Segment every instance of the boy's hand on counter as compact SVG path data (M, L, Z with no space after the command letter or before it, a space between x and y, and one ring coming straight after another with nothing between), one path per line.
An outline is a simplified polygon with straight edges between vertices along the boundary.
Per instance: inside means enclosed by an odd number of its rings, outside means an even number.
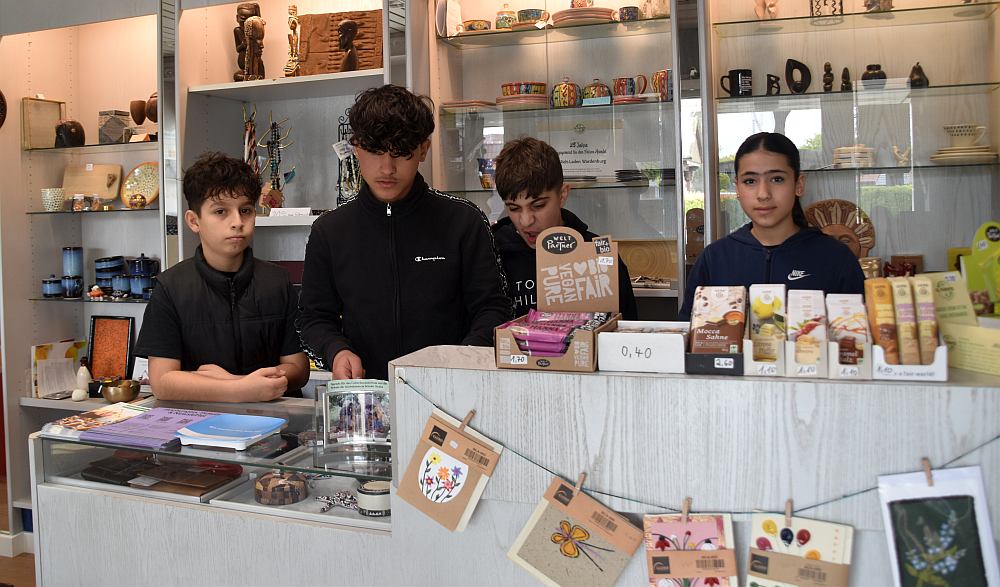
M359 379L364 378L364 370L360 357L351 351L346 349L338 352L334 358L332 369L332 377L337 380L348 379Z
M255 402L260 401L269 401L282 396L287 389L288 383L284 370L277 367L265 367L257 370L243 377L239 382L241 401Z

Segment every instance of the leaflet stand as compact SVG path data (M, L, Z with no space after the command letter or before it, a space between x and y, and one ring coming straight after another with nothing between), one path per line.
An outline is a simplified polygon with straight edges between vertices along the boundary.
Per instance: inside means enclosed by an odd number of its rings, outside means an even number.
M799 363L795 360L796 350L796 343L791 341L785 341L785 374L787 377L802 378L826 378L828 374L828 353L826 345L820 345L819 352L819 360L815 363L809 363L807 364Z
M840 362L839 342L831 341L827 344L829 363L829 378L843 380L868 380L872 379L872 366L873 362L872 347L871 343L864 343L862 350L861 357L858 364L846 364Z
M944 382L948 380L948 351L946 345L940 344L936 349L933 362L928 365L895 365L886 363L884 351L880 345L873 345L872 350L873 363L872 370L873 379L880 380L909 381L933 381Z
M753 340L744 338L743 347L744 376L771 376L784 377L786 373L784 345L777 345L777 357L775 361L755 361L753 358Z

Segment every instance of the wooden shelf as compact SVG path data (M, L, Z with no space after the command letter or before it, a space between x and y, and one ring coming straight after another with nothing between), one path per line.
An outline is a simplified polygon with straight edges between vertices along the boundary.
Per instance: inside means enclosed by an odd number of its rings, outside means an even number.
M256 217L255 224L256 227L282 227L305 226L311 226L319 216L317 215L310 215L306 216L260 216Z
M340 96L352 96L369 87L380 86L384 84L384 69L380 68L343 73L335 73L287 78L276 78L243 82L234 82L193 86L188 89L189 94L203 95L244 102L261 102L279 100L291 100Z

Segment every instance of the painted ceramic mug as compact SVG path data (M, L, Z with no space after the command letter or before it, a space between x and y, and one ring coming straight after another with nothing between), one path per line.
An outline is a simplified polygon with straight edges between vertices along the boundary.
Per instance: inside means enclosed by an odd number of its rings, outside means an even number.
M644 93L647 87L647 79L645 75L640 74L634 77L622 77L613 79L613 91L615 96L632 96Z
M615 20L623 22L635 21L639 19L640 10L638 6L624 6L619 8L619 9L614 15Z
M656 92L659 96L660 101L671 101L673 96L671 68L668 68L663 70L659 70L653 73L650 79L650 86L652 91Z
M527 22L534 23L540 21L547 21L549 18L549 13L543 9L533 8L517 10L517 16L518 22Z
M564 77L562 83L556 84L553 88L551 96L551 103L554 108L578 107L582 104L581 91L580 87L576 84L570 81L569 77Z
M83 291L83 277L78 275L71 276L67 275L62 276L63 296L64 298L71 299L80 298Z

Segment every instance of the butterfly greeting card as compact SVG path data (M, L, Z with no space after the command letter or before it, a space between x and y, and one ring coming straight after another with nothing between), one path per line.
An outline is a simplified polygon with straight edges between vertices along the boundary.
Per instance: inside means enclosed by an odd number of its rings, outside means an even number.
M397 495L448 529L454 531L464 530L495 468L503 447L495 442L441 411L435 410L429 418L415 452L400 482Z
M846 525L791 516L789 525L783 514L769 513L753 513L751 519L750 557L748 561L746 585L760 587L795 587L821 584L831 587L848 586L853 538L853 527Z
M623 571L642 540L642 532L621 515L611 510L562 479L556 476L508 553L508 557L548 586L612 586Z
M731 516L727 514L690 514L684 523L681 514L646 515L644 519L646 556L650 587L738 587Z

